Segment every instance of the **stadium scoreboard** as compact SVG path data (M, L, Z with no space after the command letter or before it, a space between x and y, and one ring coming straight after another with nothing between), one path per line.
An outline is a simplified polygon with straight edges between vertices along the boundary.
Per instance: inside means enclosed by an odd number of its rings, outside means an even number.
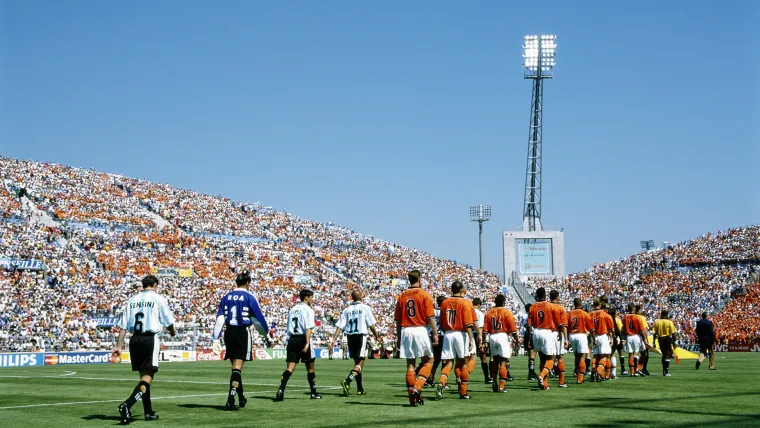
M515 276L519 277L524 283L529 277L563 277L565 273L564 244L564 232L560 230L543 230L541 231L504 231L503 236L504 260L504 277L506 281Z

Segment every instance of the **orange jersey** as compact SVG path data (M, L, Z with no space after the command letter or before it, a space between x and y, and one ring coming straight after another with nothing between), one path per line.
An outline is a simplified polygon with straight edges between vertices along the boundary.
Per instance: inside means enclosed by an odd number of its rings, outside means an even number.
M506 333L508 334L515 333L517 330L514 317L511 311L504 307L496 307L491 309L485 314L484 331L490 334Z
M473 327L474 319L473 320L474 308L470 301L461 297L452 297L444 300L441 304L439 322L443 331L466 331L466 327Z
M609 333L609 331L614 329L614 322L611 316L604 310L599 309L591 312L590 316L592 320L596 336L597 335L605 335Z
M594 330L594 324L592 319L590 315L585 311L581 309L575 309L570 312L569 317L568 330L569 328L569 334L580 333L586 333L590 331Z
M429 318L433 318L435 316L432 296L428 292L418 288L409 288L401 293L397 299L394 316L394 320L400 322L402 327L408 327L427 326Z
M623 323L624 334L629 336L638 335L640 332L645 330L645 328L641 317L635 314L628 314L624 316Z
M553 305L545 301L535 303L531 306L527 324L534 328L551 330L556 331L558 325L562 322L556 322L554 315Z
M552 303L553 307L552 308L554 318L558 328L561 326L568 326L568 316L566 308L558 303Z

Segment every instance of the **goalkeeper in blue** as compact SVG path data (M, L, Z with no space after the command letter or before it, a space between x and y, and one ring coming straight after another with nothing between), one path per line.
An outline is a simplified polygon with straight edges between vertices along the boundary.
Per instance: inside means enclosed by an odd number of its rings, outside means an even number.
M235 403L235 397L237 396L240 408L245 408L247 401L244 395L242 377L243 362L252 360L252 338L251 325L255 328L264 339L267 346L270 346L268 335L269 327L256 299L249 289L251 282L250 273L246 270L237 275L235 282L237 287L222 298L219 306L213 335L214 339L213 350L221 354L221 345L219 339L224 328L224 340L226 348L225 360L231 360L232 370L229 387L229 393L224 410L237 410Z

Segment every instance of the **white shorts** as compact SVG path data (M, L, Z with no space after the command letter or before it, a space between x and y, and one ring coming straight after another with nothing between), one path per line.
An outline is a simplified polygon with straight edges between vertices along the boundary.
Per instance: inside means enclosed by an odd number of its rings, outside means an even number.
M490 352L492 357L496 356L507 359L511 358L512 352L511 341L509 336L505 333L499 333L490 335L489 340L489 344Z
M564 340L561 340L557 339L556 342L556 349L558 350L558 354L556 355L563 355L567 353L567 349L564 346Z
M399 351L400 358L405 359L409 359L434 356L431 343L426 327L421 326L419 327L403 327L401 333L401 343Z
M585 354L589 353L588 340L588 336L584 333L574 333L569 336L571 349L574 353L581 354Z
M626 337L625 351L628 353L635 353L644 351L645 347L642 338L638 335L630 335Z
M594 348L594 355L610 355L612 351L610 343L610 339L608 335L597 335Z
M453 360L456 358L464 358L470 355L469 350L471 337L465 332L451 330L444 333L441 356L441 360Z
M560 354L557 348L558 341L557 340L557 332L546 329L535 329L533 332L533 343L534 351L542 353L546 355L555 356Z

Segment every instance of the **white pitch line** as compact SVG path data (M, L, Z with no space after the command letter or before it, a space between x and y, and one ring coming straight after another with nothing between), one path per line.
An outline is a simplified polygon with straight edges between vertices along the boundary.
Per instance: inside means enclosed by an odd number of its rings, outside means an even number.
M59 375L59 377L66 377L71 376L76 374L78 373L74 371L70 371L72 372L69 372Z
M110 403L123 402L123 400L97 400L95 401L63 402L61 403L48 403L28 405L12 406L0 407L0 410L19 409L25 408L46 407L91 404ZM200 397L221 396L226 396L229 394L221 393L215 393L213 394L198 394L173 396L157 397L152 397L151 400L159 400L176 399ZM252 395L271 394L278 391L274 390L272 391L258 391L250 392L246 395ZM293 390L303 390L307 388L294 387L289 389ZM320 389L337 389L340 387L323 387Z

